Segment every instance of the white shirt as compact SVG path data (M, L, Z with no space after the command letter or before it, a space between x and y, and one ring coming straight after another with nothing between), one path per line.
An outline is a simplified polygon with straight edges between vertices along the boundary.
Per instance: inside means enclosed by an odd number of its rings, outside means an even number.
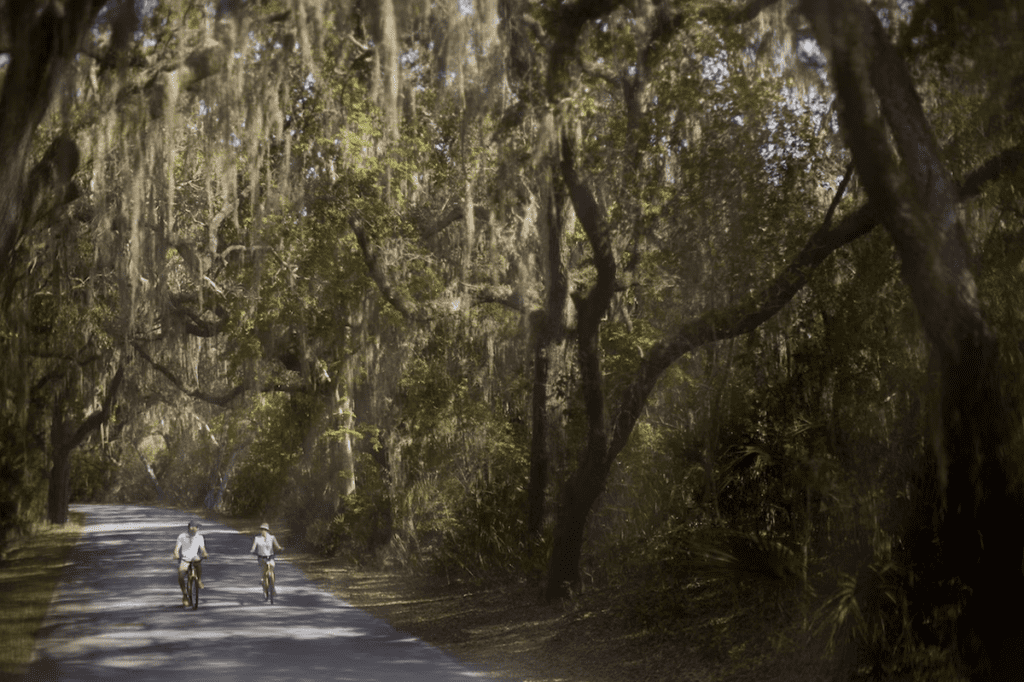
M193 561L199 554L201 549L205 550L205 541L203 536L198 532L193 536L187 531L180 534L177 539L176 547L180 552L179 556L182 561Z
M265 538L262 534L255 537L253 546L251 551L255 551L259 557L268 557L274 554L276 549L280 549L280 546L277 542L275 536L268 534Z

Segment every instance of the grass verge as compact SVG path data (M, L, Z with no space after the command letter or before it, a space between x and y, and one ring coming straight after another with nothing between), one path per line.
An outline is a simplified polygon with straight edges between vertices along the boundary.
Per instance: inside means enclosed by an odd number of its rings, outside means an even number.
M34 650L36 636L43 622L55 588L61 577L67 558L81 531L82 515L72 513L67 524L62 526L48 525L40 526L34 534L14 543L0 563L0 643L0 680L17 680L23 676Z

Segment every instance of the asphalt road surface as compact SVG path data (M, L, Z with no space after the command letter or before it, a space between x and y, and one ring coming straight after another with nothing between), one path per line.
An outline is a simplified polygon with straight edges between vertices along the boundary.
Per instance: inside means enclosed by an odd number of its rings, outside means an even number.
M172 554L176 538L191 518L179 511L132 506L74 505L88 516L80 541L73 550L36 645L35 657L25 680L122 680L126 681L173 680L177 682L289 680L388 681L455 681L488 678L433 647L320 590L285 559L277 559L277 598L273 606L263 600L258 562L249 552L253 538L219 524L200 521L210 558L203 563L203 582L199 610L183 609Z

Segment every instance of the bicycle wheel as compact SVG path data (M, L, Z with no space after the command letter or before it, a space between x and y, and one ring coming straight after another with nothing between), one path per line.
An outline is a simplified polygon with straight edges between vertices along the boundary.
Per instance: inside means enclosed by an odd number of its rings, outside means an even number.
M199 599L199 581L193 571L190 575L188 588L190 601L191 601L193 610L198 609Z
M267 590L269 598L270 604L273 605L275 596L275 581L272 567L268 573L268 583Z

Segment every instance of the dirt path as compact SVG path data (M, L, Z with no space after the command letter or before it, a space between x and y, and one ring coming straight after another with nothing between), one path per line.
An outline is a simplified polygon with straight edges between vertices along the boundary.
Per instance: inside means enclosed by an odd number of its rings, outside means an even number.
M203 521L203 530L211 557L204 565L204 589L198 611L182 609L171 553L175 539L189 520L182 512L145 507L76 505L86 516L84 531L72 554L37 643L35 659L26 680L181 680L196 681L264 680L455 681L485 677L445 653L320 589L286 561L279 562L277 573L279 598L274 606L265 603L259 587L257 562L247 553L252 540L221 524Z

